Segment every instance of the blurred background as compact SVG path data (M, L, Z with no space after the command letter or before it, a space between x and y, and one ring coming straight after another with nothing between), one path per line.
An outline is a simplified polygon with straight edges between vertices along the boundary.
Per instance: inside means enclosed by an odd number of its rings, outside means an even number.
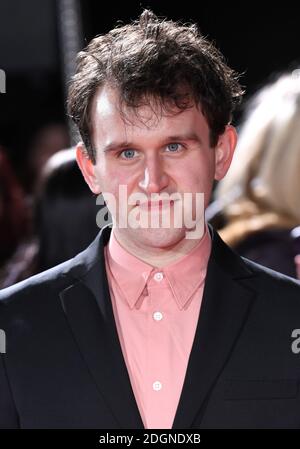
M229 2L201 2L197 1L171 2L159 0L116 2L105 2L98 0L0 0L0 68L6 72L6 94L0 94L0 144L6 148L19 177L26 188L30 189L31 175L25 169L29 152L38 146L68 146L68 136L64 131L67 124L65 114L65 92L67 79L72 73L74 54L89 42L96 34L105 33L119 21L126 22L137 17L144 7L149 7L157 14L177 20L197 22L203 33L213 40L226 57L229 64L238 71L244 73L242 80L249 96L273 73L296 66L300 59L299 36L299 19L295 2L273 3L270 8L258 9L249 3L234 7Z
M75 55L96 35L107 32L117 24L137 18L144 8L148 7L158 15L185 22L196 22L204 35L213 41L225 56L229 65L243 75L240 81L246 90L245 105L248 98L262 86L284 71L292 71L300 65L299 22L296 2L274 3L268 8L259 9L248 2L234 7L229 2L202 2L198 1L170 2L159 0L116 2L105 2L98 0L0 0L0 68L6 75L5 92L0 93L0 159L2 163L0 210L0 218L7 215L2 229L10 229L10 238L7 231L1 233L1 258L4 262L13 254L21 241L33 235L33 225L36 213L35 206L38 192L45 190L45 179L41 180L43 168L50 156L62 149L70 148L76 141L76 136L66 116L65 107L68 81L74 70ZM12 219L7 216L9 198L14 198L15 209L10 211ZM243 113L243 104L236 114L234 123L238 125ZM3 186L9 184L9 195ZM25 210L16 204L25 204ZM75 169L71 162L70 171Z

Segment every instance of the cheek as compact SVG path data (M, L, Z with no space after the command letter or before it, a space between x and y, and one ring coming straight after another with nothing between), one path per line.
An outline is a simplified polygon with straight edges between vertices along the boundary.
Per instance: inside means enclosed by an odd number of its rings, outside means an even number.
M134 184L135 177L136 177L134 173L130 173L126 168L118 167L119 168L107 166L103 166L97 170L97 177L101 185L102 192L112 193L117 200L119 196L119 190L120 186L126 186L128 194L130 193Z
M214 176L214 171L215 167L214 158L214 154L211 148L205 148L196 150L192 153L190 158L188 158L177 165L176 169L177 179L180 180L181 185L189 188L191 192L197 191L200 192L205 192L211 188L209 187L213 184Z
M211 188L213 184L214 177L214 173L208 165L204 168L198 165L195 165L188 168L181 167L181 170L177 174L177 183L179 190L187 192L195 192L206 193L210 192Z

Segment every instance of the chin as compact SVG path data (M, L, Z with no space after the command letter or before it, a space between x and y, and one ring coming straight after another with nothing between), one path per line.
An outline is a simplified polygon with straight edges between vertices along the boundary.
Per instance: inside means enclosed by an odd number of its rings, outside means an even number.
M131 235L134 240L136 244L140 241L143 246L147 246L155 248L163 248L175 245L185 238L186 230L182 228L182 229L175 228L171 229L162 228L152 229L140 229L131 230Z

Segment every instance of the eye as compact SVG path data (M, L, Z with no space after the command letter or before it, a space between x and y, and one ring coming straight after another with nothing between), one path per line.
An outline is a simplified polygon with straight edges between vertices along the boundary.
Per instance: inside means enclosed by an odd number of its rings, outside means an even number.
M126 149L122 151L118 154L118 157L121 157L123 159L133 159L135 155L136 151L137 150L130 149Z
M167 145L167 149L171 152L175 152L173 153L180 151L182 149L182 145L178 143L171 143Z

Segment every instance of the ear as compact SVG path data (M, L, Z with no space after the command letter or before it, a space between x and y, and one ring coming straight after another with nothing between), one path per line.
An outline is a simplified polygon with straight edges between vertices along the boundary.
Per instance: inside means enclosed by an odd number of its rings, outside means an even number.
M215 149L215 180L221 180L226 174L231 164L233 156L237 141L237 134L235 129L232 125L227 125L225 130L223 134L219 137L217 145Z
M95 168L95 163L94 165L89 157L83 142L81 142L76 145L76 160L84 178L90 189L93 193L97 194L101 193L101 189L99 181L96 175Z

